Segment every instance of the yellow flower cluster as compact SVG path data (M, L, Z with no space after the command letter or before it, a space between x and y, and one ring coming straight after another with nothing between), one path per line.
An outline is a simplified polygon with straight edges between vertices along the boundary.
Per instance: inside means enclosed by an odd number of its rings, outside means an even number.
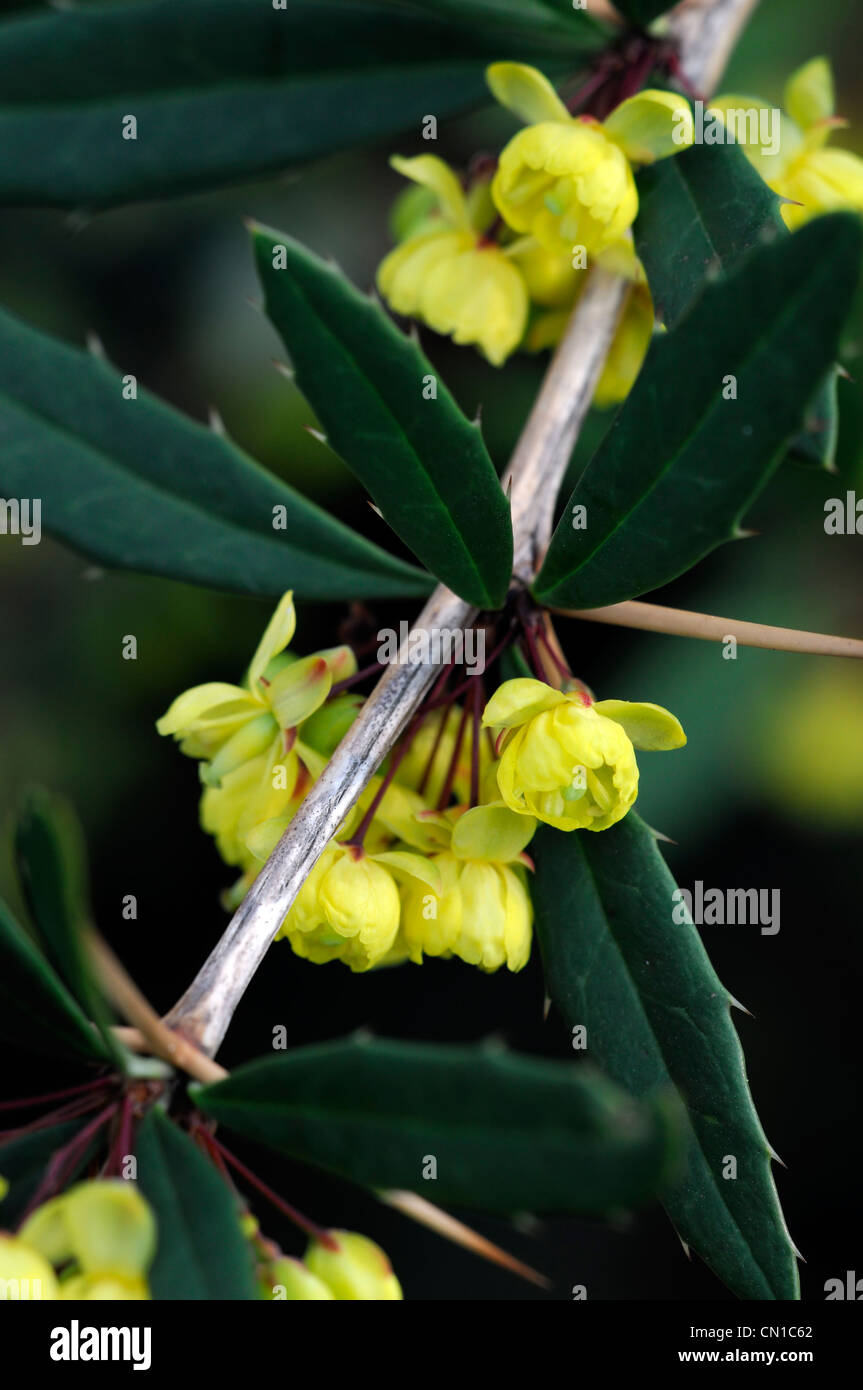
M146 1275L155 1253L156 1229L152 1212L132 1182L119 1179L86 1181L43 1204L25 1221L16 1236L0 1233L0 1299L109 1301L150 1299Z
M268 1268L261 1282L261 1293L266 1299L296 1301L401 1301L403 1296L399 1282L384 1251L370 1239L358 1233L337 1230L328 1232L330 1244L312 1240L303 1260L283 1256L274 1261Z
M686 739L675 717L656 706L607 700L595 703L584 693L559 691L536 679L507 680L487 703L480 728L452 706L427 713L390 769L381 769L312 868L277 933L301 957L320 964L338 959L356 972L431 956L457 957L486 971L522 969L530 955L533 912L527 885L527 847L540 821L564 829L603 830L624 816L636 799L638 775L633 748L678 748ZM158 724L159 731L176 737L183 751L200 760L204 791L200 815L227 862L244 870L232 897L238 902L273 849L359 707L357 697L340 694L328 698L334 674L355 670L354 656L345 647L293 661L284 652L296 625L289 593L280 602L241 687L210 683L181 694Z
M488 82L495 98L527 124L502 151L492 180L464 191L455 173L438 157L392 158L393 167L420 187L403 195L393 222L400 244L383 260L378 273L378 290L396 312L419 319L460 344L475 344L494 366L502 364L518 347L537 352L558 342L570 310L583 289L589 258L605 258L629 276L635 286L617 333L611 360L597 392L596 404L609 405L623 398L637 375L653 330L653 308L643 271L634 256L630 230L639 206L632 167L675 154L691 143L693 126L688 104L673 93L648 90L621 103L604 122L571 114L540 71L517 63L496 63L488 69Z
M793 231L816 215L841 210L863 211L863 160L849 151L825 148L834 130L847 126L846 120L836 117L834 87L831 67L827 58L819 57L811 60L794 72L786 83L777 141L767 144L747 139L741 146L746 156L770 187L786 201L780 210L787 225ZM772 111L768 104L757 98L734 95L724 95L711 101L709 110L724 114L730 111Z

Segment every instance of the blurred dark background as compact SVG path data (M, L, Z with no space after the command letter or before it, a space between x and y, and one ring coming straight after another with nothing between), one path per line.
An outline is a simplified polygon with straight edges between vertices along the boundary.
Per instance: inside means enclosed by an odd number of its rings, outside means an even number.
M792 1235L805 1256L803 1297L821 1299L826 1277L842 1277L860 1261L859 1006L861 963L860 865L863 841L863 670L850 662L739 649L732 662L714 645L559 620L559 631L575 671L601 694L666 703L690 735L686 751L642 761L641 814L673 840L666 855L679 884L781 889L781 930L771 937L744 926L703 927L704 940L722 980L755 1016L735 1014L763 1127L788 1167L777 1178ZM233 877L197 826L197 768L155 733L154 722L178 691L202 680L239 678L268 615L270 605L151 578L102 571L45 537L38 548L0 537L3 761L0 807L6 820L31 781L62 791L76 804L88 834L97 922L154 1004L165 1011L181 993L226 923L217 896ZM367 286L389 244L386 217L401 183L386 165L389 152L418 153L419 132L267 181L163 204L137 205L88 218L41 210L0 211L0 303L73 343L95 332L116 366L197 419L217 407L234 439L279 474L384 545L390 540L345 467L301 428L313 420L303 400L271 364L283 351L262 313L242 218L245 213L294 234ZM554 1012L545 1024L538 951L523 974L487 977L459 962L437 962L364 976L299 961L281 944L272 951L241 1006L220 1058L227 1067L270 1049L273 1026L285 1024L292 1046L367 1028L388 1036L467 1042L497 1034L513 1047L553 1057L571 1056L567 1034ZM824 500L855 487L863 494L860 303L849 321L844 361L855 380L842 383L843 424L838 477L785 464L748 517L757 537L724 548L659 597L676 605L771 623L863 636L861 540L823 534ZM619 1229L578 1221L511 1224L478 1217L474 1224L554 1279L552 1297L569 1299L572 1284L587 1284L589 1299L713 1299L727 1296L703 1265L688 1262L661 1211L641 1213ZM547 1296L443 1242L343 1183L322 1179L245 1146L242 1154L281 1192L320 1222L363 1230L384 1244L411 1298L518 1299ZM839 110L852 124L834 142L863 154L863 92L857 58L863 43L863 11L844 0L763 0L722 85L779 101L785 77L801 62L823 51L835 62ZM545 363L519 356L499 372L471 353L423 333L424 347L471 416L480 403L488 446L503 465L529 407ZM505 118L488 112L442 126L437 152L458 163L506 138ZM295 648L310 651L334 641L341 609L304 604ZM5 1054L6 1090L26 1091L32 1059ZM303 1244L276 1215L257 1207L265 1229L297 1253ZM412 615L411 604L373 609L382 626ZM0 889L21 906L5 844ZM123 922L120 901L133 892L139 920ZM120 658L125 634L138 637L137 662ZM607 422L593 419L587 434L595 438Z

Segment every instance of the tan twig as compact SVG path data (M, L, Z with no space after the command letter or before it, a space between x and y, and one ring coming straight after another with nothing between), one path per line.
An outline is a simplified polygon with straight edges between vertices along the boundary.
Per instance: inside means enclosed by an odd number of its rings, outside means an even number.
M720 642L732 636L741 645L772 650L857 658L863 658L863 640L804 631L671 608L635 600L631 600L602 608L576 610L553 607L551 611L561 616L654 632Z
M376 1193L380 1200L445 1238L469 1250L490 1262L498 1265L542 1288L551 1288L551 1281L545 1276L509 1254L498 1246L420 1195L409 1191L388 1190Z
M151 1053L202 1082L211 1082L223 1079L229 1073L191 1043L165 1024L140 991L103 938L91 930L85 935L85 945L98 980L106 996L117 1009L141 1034Z

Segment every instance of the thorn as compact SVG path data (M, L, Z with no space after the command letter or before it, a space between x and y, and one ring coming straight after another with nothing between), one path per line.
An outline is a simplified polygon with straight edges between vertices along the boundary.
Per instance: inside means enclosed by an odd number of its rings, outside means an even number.
M272 359L273 367L284 377L293 382L295 379L295 370L281 359Z
M214 433L221 437L227 436L224 422L218 410L214 407L210 405L208 416L209 427Z
M379 507L373 502L369 499L367 499L367 503L374 512L383 520L385 520L383 513Z
M528 1266L440 1208L414 1192L389 1190L375 1192L378 1199L445 1238L460 1246L542 1288L551 1288L551 1282L547 1277Z
M690 1246L677 1234L684 1253L688 1261L692 1262L692 1256Z
M750 1010L726 990L726 1000L730 1008L735 1008L742 1012L747 1016L753 1019L756 1017Z
M511 505L512 491L512 478L510 475L506 481L506 486L504 490L506 499Z
M316 428L309 425L304 426L307 433L318 442L325 445L327 444L327 436L321 431Z
M492 1053L496 1055L507 1051L507 1046L506 1041L502 1034L497 1031L488 1035L480 1041L480 1046L484 1051Z
M768 1152L771 1159L777 1163L788 1172L788 1166L768 1142Z
M473 425L478 429L482 429L482 411L483 407L481 401L477 407L476 413L472 422Z
M677 846L680 843L666 834L650 826L647 827L656 840Z
M89 331L86 336L86 346L91 355L99 360L106 361L106 353L101 339L95 332Z
M249 215L243 215L241 219L246 229L253 234L260 230L261 230L261 225L256 219Z
M412 343L419 347L421 346L421 341L418 326L415 320L411 320L408 329L408 336Z
M372 1041L374 1036L372 1030L366 1026L360 1026L350 1034L350 1040L355 1043L363 1045Z
M543 1023L548 1020L549 1015L552 1004L552 1000L550 996L546 994L543 1001Z
M837 375L841 378L850 382L854 382L855 378L851 374L841 363L834 364Z
M731 539L740 540L759 537L762 534L757 530L741 528L736 528Z

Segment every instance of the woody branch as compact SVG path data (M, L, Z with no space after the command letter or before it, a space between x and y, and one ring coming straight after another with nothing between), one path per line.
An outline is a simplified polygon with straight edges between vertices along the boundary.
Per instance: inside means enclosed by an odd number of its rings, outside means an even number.
M234 1012L309 871L421 703L437 673L436 664L398 663L388 666L318 780L314 784L207 960L165 1021L211 1057L218 1050ZM514 451L503 485L510 489L514 542L514 579L522 584L531 582L549 541L558 490L609 350L629 289L623 279L595 266L575 308ZM739 33L758 0L698 0L683 6L670 17L669 36L679 44L680 70L687 81L700 91L710 90L718 80ZM418 617L412 631L465 628L475 621L477 612L447 588L439 585ZM401 648L406 654L411 633Z

